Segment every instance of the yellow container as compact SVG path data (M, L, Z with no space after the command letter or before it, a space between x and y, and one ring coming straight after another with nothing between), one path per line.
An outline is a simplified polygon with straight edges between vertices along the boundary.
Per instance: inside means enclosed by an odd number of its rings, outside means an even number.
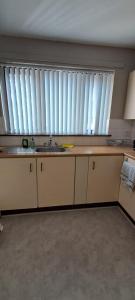
M62 144L62 147L67 148L73 148L75 146L72 144Z

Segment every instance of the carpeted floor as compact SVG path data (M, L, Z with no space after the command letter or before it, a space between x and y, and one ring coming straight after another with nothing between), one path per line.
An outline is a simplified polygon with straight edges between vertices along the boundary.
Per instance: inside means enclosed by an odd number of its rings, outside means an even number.
M116 206L113 208L106 208L58 212L42 213L3 217L4 231L0 236L0 300L135 300L135 228L125 217Z

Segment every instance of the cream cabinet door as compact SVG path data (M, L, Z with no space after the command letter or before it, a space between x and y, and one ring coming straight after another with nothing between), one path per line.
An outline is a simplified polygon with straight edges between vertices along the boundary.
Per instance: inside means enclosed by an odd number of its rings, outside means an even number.
M127 189L127 187L122 184L121 183L120 187L119 202L121 205L133 219L135 222L135 191L132 192Z
M38 158L37 161L37 166L38 188L38 206L41 207L53 206L64 205L68 205L73 204L74 200L74 184L75 162L75 158L73 157L49 157L45 158Z
M135 219L135 191L132 191L134 192L128 190L128 188L121 183L120 188L119 198L119 202L123 208L124 208L133 219L134 221ZM127 160L134 165L135 165L135 160L130 159L125 157L126 161Z
M36 174L36 160L32 158L1 158L0 161L0 210L8 210L17 209L32 208L37 207L37 197Z
M124 119L135 119L135 71L132 71L129 76L127 91L127 95L125 108Z
M86 157L76 157L76 163L75 186L75 204L83 204L87 203L87 190L88 172L88 165L89 159L86 155Z
M118 201L119 196L120 178L120 173L122 165L123 160L123 156L93 156L89 158L89 166L88 179L87 200L88 203Z

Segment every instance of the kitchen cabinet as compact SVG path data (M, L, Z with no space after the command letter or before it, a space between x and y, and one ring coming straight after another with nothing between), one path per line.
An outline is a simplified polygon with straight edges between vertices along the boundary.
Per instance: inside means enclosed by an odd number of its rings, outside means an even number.
M0 210L8 210L17 209L32 208L37 207L37 199L36 176L36 160L32 158L1 158L0 161Z
M135 71L132 71L129 76L127 91L126 103L125 108L124 119L135 119Z
M114 201L118 201L119 195L120 177L120 173L123 160L123 156L93 156L89 157L89 167L88 178L87 199L87 203L109 202Z
M130 191L126 186L121 183L120 185L119 202L121 205L133 219L135 222L135 191ZM135 165L135 160L130 159L128 158L124 158L130 162Z
M37 161L37 167L38 189L38 206L41 207L53 206L64 205L69 205L74 203L74 187L75 165L75 158L73 157L48 157L46 158L38 158Z
M88 164L89 160L88 156L84 157L76 157L76 163L75 180L75 204L83 204L87 203L87 189L88 171Z
M53 157L27 158L0 158L0 210L6 210L21 209L41 207L57 206L77 204L94 203L103 202L118 201L120 181L120 172L123 159L123 155L109 156L96 156L61 157ZM120 199L119 198L120 203L125 203L123 193L125 193L127 198L128 191L125 192L121 186Z

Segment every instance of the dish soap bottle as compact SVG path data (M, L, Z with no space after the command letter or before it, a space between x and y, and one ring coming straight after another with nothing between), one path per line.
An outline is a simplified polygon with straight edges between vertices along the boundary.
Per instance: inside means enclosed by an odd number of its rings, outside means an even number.
M30 146L32 149L35 148L35 144L34 137L31 137Z

